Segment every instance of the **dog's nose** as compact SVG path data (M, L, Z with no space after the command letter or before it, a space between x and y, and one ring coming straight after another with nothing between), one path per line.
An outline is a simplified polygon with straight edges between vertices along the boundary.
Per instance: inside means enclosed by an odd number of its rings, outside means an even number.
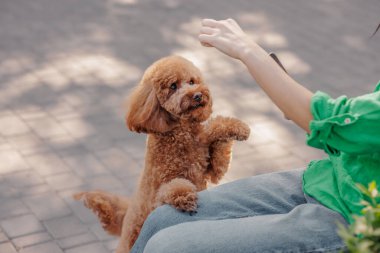
M201 92L197 92L193 95L193 99L197 102L200 102L202 99L202 93Z

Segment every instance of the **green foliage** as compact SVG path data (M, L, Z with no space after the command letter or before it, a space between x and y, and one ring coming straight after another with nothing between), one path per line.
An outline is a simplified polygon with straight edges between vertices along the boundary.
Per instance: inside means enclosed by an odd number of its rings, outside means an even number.
M380 252L380 196L375 182L371 182L367 188L362 185L358 185L359 189L363 194L363 199L361 203L364 206L361 212L363 216L353 215L354 222L347 228L340 224L338 232L341 237L345 242L349 251L355 253L376 253Z

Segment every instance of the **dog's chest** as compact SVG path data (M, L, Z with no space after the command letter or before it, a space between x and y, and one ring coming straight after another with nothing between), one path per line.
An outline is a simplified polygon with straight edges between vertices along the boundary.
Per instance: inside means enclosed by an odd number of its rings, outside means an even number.
M169 136L165 138L161 138L154 140L152 144L155 143L149 148L153 149L154 156L152 156L153 160L153 164L160 165L158 166L164 165L168 168L174 169L178 169L182 171L193 170L206 170L208 165L209 157L209 152L208 147L199 143L195 136L190 133L181 133L174 136Z

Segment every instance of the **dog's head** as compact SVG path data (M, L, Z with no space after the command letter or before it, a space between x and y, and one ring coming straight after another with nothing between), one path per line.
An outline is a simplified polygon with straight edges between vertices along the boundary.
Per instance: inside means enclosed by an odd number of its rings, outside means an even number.
M130 102L126 118L128 127L131 131L150 133L162 133L170 131L174 127L180 122L202 122L209 118L212 111L212 102L210 93L204 82L199 69L189 61L179 56L171 56L159 60L151 65L145 72L141 81L131 95Z

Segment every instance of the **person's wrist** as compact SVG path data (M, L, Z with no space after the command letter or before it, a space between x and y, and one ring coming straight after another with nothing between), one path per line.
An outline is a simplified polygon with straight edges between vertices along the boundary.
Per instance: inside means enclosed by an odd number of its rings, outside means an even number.
M251 45L247 43L243 46L239 48L238 53L238 59L244 63L254 54L254 45Z
M245 45L247 46L242 47L239 53L239 59L243 64L247 65L248 62L253 59L260 58L259 56L263 53L265 53L265 52L260 46L255 43L252 42L252 43Z

